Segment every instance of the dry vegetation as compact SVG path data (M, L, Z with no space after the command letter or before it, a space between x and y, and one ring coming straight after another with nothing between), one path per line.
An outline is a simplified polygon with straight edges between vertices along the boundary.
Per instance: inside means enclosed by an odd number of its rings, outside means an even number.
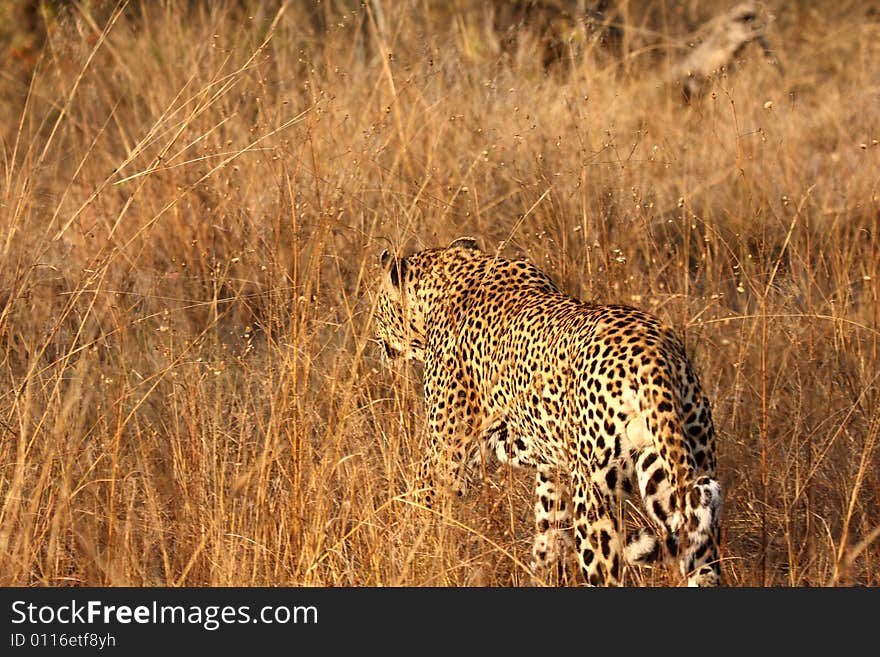
M319 16L302 4L173 2L85 3L58 14L29 73L5 70L0 91L0 585L527 585L532 475L501 468L439 514L407 501L423 440L419 372L385 369L371 335L371 284L382 249L432 246L467 233L506 254L526 253L581 298L630 303L657 313L682 331L714 406L725 507L724 578L729 585L880 584L880 353L880 22L858 1L779 3L770 38L784 65L784 76L753 48L689 107L658 79L687 49L686 32L728 2L654 3L640 15L627 2L619 53L581 39L582 60L544 70L528 37L511 54L499 51L480 3L387 2L378 22L357 4L325 3ZM628 583L678 584L671 568L630 571Z

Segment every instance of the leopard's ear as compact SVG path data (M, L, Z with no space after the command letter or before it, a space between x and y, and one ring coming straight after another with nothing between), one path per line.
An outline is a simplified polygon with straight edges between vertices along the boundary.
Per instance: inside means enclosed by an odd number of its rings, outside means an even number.
M457 247L466 249L467 250L472 250L479 251L480 248L475 238L471 237L462 237L453 241L449 246L449 248L453 248Z
M388 267L390 262L389 275L393 286L399 288L402 279L405 275L406 271L406 260L391 256L386 249L380 256L380 260L383 267Z

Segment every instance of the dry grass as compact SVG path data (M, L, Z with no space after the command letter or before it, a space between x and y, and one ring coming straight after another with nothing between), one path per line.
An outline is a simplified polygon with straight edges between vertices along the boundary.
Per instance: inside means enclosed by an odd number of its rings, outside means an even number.
M0 585L525 585L530 541L530 474L500 469L443 513L430 513L407 502L423 438L418 371L387 371L370 339L371 285L377 255L386 247L435 245L467 233L508 254L527 253L573 294L606 302L627 302L655 312L682 330L714 406L725 495L724 577L730 585L880 584L880 390L880 181L880 24L856 2L842 0L817 13L810 3L782 3L774 32L786 77L752 51L690 109L656 81L678 53L653 28L682 36L686 19L661 2L659 15L627 16L625 66L596 49L578 65L545 73L527 48L501 64L480 11L449 12L418 1L388 6L382 40L362 12L335 15L321 37L300 4L246 13L215 3L135 3L115 11L80 4L54 27L29 83L8 75L0 81L0 433ZM630 583L675 584L675 573L659 568L630 573Z

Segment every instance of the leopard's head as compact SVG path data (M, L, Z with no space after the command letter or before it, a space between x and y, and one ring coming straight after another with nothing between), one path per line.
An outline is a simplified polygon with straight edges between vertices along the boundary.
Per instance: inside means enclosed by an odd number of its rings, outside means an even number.
M470 238L460 238L445 248L428 249L403 257L393 255L386 251L381 254L382 273L378 288L378 295L375 318L375 334L390 360L409 359L424 362L426 345L427 329L431 321L431 312L437 308L436 298L444 293L443 285L445 268L448 263L467 252L479 252L476 242Z

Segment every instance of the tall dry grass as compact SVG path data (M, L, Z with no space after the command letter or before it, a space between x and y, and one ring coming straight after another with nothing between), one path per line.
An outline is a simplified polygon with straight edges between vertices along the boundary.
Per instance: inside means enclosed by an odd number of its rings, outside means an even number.
M304 3L241 10L241 3L84 3L62 12L29 79L6 74L0 83L0 376L0 583L7 585L508 585L529 583L531 474L503 469L489 473L467 498L433 514L411 504L407 495L423 443L419 371L386 369L371 338L371 283L382 249L437 245L466 233L507 254L526 253L581 298L630 303L654 312L681 330L713 402L725 494L724 577L729 585L880 584L880 392L880 247L880 124L880 24L859 3L843 0L816 11L811 3L780 3L772 35L786 69L783 77L752 48L690 108L660 78L686 46L687 17L664 2L642 16L626 14L624 62L596 47L571 67L543 71L528 40L510 57L497 51L483 12L470 4L386 3L383 16L326 5L326 35ZM677 584L676 573L661 567L627 573L629 583ZM704 17L725 6L721 1L699 4Z

